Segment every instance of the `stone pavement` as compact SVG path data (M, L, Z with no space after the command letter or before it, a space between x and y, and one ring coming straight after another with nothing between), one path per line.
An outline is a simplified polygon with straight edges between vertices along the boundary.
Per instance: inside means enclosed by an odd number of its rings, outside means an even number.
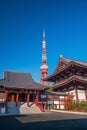
M36 114L44 114L54 112L60 113L73 114L83 115L87 115L87 112L77 112L71 111L59 110L51 110L49 111L43 112L37 113L39 112L35 113L31 112L32 113L19 113L17 114L13 113L15 114L10 113L4 114L0 114L0 116L5 116L16 115L20 115L18 116L23 115Z
M47 129L52 130L87 130L87 115L76 114L57 112L45 112L47 113L37 114L22 115L8 116L0 116L0 129L3 130L9 129L10 130L10 129L14 130L18 129L19 130L36 130L34 129L41 130L49 130Z
M32 113L22 113L14 114L10 113L4 114L5 113L1 114L0 115L0 116L4 116L15 115L23 115L36 114L43 114L53 112L63 113L72 114L85 115L87 115L87 112L77 112L71 111L67 111L63 110L65 111L61 110L52 110L44 112L37 113L39 112L35 113L31 112Z

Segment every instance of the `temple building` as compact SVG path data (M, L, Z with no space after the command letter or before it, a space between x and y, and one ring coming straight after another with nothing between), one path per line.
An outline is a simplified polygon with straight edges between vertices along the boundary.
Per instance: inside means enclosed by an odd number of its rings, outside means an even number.
M17 107L18 103L23 102L25 103L26 101L27 105L28 107L30 102L31 102L35 103L39 108L40 104L39 103L41 99L40 98L41 93L48 88L50 87L36 82L32 79L31 74L25 73L16 72L8 71L4 71L4 75L3 79L0 80L0 103L4 104L7 108L7 106L6 106L8 102L12 103L16 103L15 104Z
M61 55L58 62L57 66L53 74L44 79L46 81L52 82L53 85L52 86L55 92L68 92L68 94L72 94L73 96L73 100L78 102L79 101L87 101L87 62L83 62L79 61L66 58L65 58Z

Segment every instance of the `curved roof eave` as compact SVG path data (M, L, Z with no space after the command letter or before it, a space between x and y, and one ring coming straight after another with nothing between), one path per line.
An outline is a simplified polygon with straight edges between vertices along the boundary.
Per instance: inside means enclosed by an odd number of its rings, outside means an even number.
M25 87L13 86L5 86L5 88L14 89L21 90L19 89L30 90L45 90L47 88L41 88L29 87Z
M62 82L59 84L53 85L53 87L54 89L58 87L59 88L68 84L73 83L71 82L76 81L82 83L87 84L87 80L84 80L84 78L79 77L81 78L74 76L72 76L72 78L64 82Z
M87 66L85 65L79 64L81 63L77 63L74 61L70 61L69 64L57 72L51 75L44 79L45 80L51 81L50 80L51 77L52 79L54 75L55 76L66 70L68 68L74 65L77 66L87 69Z

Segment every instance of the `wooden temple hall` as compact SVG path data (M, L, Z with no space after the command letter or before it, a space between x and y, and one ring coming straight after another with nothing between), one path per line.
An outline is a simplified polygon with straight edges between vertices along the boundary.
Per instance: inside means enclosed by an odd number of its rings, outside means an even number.
M29 73L21 73L8 71L4 71L4 75L3 79L0 80L0 102L1 104L6 106L7 108L6 104L7 106L8 102L12 103L14 102L17 107L21 101L22 103L26 102L26 104L28 107L30 102L34 102L37 106L39 101L40 103L41 98L40 100L41 91L42 92L48 88L48 86L46 85L42 85L44 84L37 83L34 81ZM40 104L39 105L40 107Z
M53 83L53 87L55 92L68 92L68 94L72 94L73 96L73 100L78 102L79 101L87 101L87 62L81 62L79 61L66 58L65 58L61 55L59 59L58 64L53 74L47 77L45 80Z

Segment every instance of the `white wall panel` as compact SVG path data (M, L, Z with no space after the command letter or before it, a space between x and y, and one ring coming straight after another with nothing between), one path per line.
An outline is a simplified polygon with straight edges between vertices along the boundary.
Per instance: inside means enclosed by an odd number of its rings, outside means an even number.
M85 95L85 91L83 90L78 90L78 99L81 101L85 101L86 99Z

